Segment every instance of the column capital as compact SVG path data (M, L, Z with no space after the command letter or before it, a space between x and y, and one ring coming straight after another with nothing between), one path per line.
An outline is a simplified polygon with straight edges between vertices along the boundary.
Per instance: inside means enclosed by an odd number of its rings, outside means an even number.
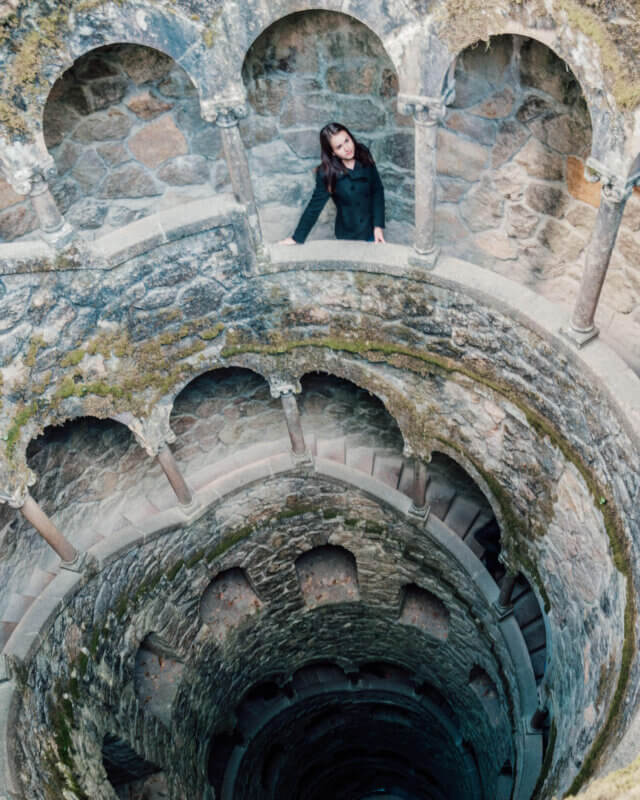
M640 185L640 169L625 177L593 157L589 157L586 162L584 171L586 180L593 183L601 181L603 185L602 191L605 198L611 202L616 203L620 203L626 201L636 185Z
M400 94L398 97L398 110L400 114L407 115L413 115L415 123L429 125L435 125L444 118L446 111L446 106L454 100L455 96L455 87L452 86L440 96L433 97L418 95Z
M123 424L129 428L140 445L151 458L155 458L162 449L177 439L170 425L171 406L164 403L154 407L149 416L143 419L138 418L130 412L124 412L113 415L113 419Z
M41 152L35 145L21 142L8 143L0 143L0 172L5 179L18 194L25 196L33 194L40 194L46 191L48 187L48 181L56 176L56 166L54 160L49 153Z
M271 396L276 399L288 394L301 394L302 388L299 379L280 376L272 376L268 378Z
M230 96L226 97L202 99L200 105L202 118L208 122L214 123L220 127L232 127L238 124L239 120L247 116L249 111L245 97L240 95Z
M15 509L20 509L24 504L29 493L28 487L26 483L13 487L4 487L0 489L0 503L6 504Z
M0 461L0 504L6 504L15 509L19 509L24 505L25 501L29 494L29 487L33 485L36 481L36 476L32 470L28 467L25 461L21 461L13 465L3 458Z

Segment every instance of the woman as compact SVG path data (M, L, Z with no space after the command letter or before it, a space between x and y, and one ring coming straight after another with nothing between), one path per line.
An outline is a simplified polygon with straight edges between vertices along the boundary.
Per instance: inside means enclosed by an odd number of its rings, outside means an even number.
M282 240L282 244L294 244L303 243L330 196L336 204L337 212L335 227L336 238L384 243L384 190L372 156L365 146L356 141L345 126L332 121L320 131L321 154L322 162L317 169L315 190L304 212L292 237Z

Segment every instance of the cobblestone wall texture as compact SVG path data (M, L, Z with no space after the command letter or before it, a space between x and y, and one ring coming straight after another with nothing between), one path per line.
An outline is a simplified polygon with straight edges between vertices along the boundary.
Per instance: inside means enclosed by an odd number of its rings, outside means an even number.
M636 587L640 574L640 450L615 398L616 386L602 386L567 345L537 332L511 309L435 275L432 280L376 274L377 263L274 265L253 240L242 207L173 234L165 217L135 221L204 196L213 209L232 208L218 131L200 118L200 107L231 109L247 90L250 112L240 126L267 241L289 234L312 187L319 127L336 116L373 148L387 190L391 237L411 242L414 124L395 110L397 92L438 97L457 53L457 97L439 128L437 233L444 250L519 281L562 304L573 302L601 188L585 181L582 168L590 151L623 179L635 159L638 37L631 0L612 4L469 2L406 0L322 0L323 9L300 14L294 0L203 3L197 0L129 4L11 0L0 4L0 64L4 99L0 103L0 157L27 159L41 128L60 172L51 189L80 236L59 252L39 241L35 205L0 180L0 489L14 502L27 483L27 445L46 427L85 417L30 447L29 461L40 477L32 493L78 546L116 532L124 516L138 523L176 502L153 455L173 414L178 462L195 474L239 449L286 438L283 416L263 377L303 382L302 423L339 436L352 424L359 438L409 450L426 460L434 450L457 460L486 495L502 527L504 559L526 575L548 613L548 669L542 689L558 731L544 796L566 791L604 731L612 742L637 708L640 686ZM256 483L221 501L202 518L123 552L98 577L87 571L78 592L52 622L29 664L13 664L11 678L19 696L15 740L21 782L27 798L115 798L101 765L103 735L120 737L165 771L169 796L192 798L203 789L208 736L229 726L218 710L266 675L295 671L313 654L354 664L394 654L460 704L462 732L472 741L492 797L496 774L512 753L508 661L481 599L463 571L421 531L363 493L312 476L302 463L295 475ZM0 636L4 642L59 565L15 510L0 507L0 580L4 587ZM597 320L617 336L628 362L638 366L640 195L633 194L627 205ZM348 550L356 558L359 600L311 608L303 603L295 562L302 553L328 544ZM219 571L242 568L262 608L225 634L213 637L199 616L201 596ZM170 731L152 709L167 719L166 697L151 705L136 693L135 670L141 644L163 641L180 677ZM414 584L439 599L449 616L446 641L398 622L403 588ZM490 725L468 676L497 689L498 736ZM360 387L327 391L330 381L309 374L333 375ZM233 366L253 373L198 377L211 369ZM122 238L122 258L109 260L115 233ZM146 442L150 456L123 426L124 421ZM328 213L315 235L331 235ZM513 30L546 40L554 51ZM367 391L385 404L367 403Z
M228 176L217 127L202 120L197 92L185 71L168 56L156 50L136 45L116 45L96 49L80 59L54 84L45 109L43 124L46 143L55 160L58 175L51 187L60 209L74 226L85 232L104 233L159 210L193 198L228 190Z
M397 114L397 74L378 37L367 27L350 16L333 12L310 11L290 15L275 23L260 35L247 53L242 72L252 112L241 124L242 135L248 149L257 198L266 219L270 219L269 205L288 206L289 225L295 226L295 210L305 205L315 184L314 169L320 162L319 130L330 121L341 122L373 152L385 187L387 210L390 219L411 222L413 218L412 187L413 140L410 119ZM331 218L332 204L328 204L323 220Z
M265 375L302 375L314 371L335 373L378 395L399 424L406 444L425 457L431 448L457 454L463 465L500 496L496 508L507 533L506 550L548 602L553 664L547 687L569 745L556 751L552 775L568 776L587 750L605 717L622 657L625 582L615 568L599 501L600 494L625 517L624 530L637 530L638 456L603 394L595 413L590 383L572 360L499 312L451 290L390 277L348 273L299 272L252 279L227 275L225 289L210 281L201 302L193 308L198 313L216 303L216 318L225 320L225 330L213 340L208 364L237 362ZM65 331L58 342L36 352L34 370L52 370L59 380L70 371L80 383L94 366L90 357L64 368L58 362L67 339ZM59 415L89 408L106 415L127 398L91 397L91 389L86 397L70 397L60 403ZM135 361L135 352L110 345L100 364L106 383ZM111 282L108 309L135 338L139 311L133 309L129 328ZM153 274L144 264L160 265L157 252L133 260L126 268L126 275ZM222 396L238 435L245 436L238 415L247 399L234 407L227 388ZM67 282L65 298L83 275L59 273L55 280ZM320 346L287 350L286 342L319 341ZM266 338L278 343L273 355L259 353ZM213 240L208 233L192 243L196 253ZM190 417L178 398L176 421ZM385 341L388 351L377 356L373 342ZM344 352L367 340L361 356ZM557 563L565 564L575 582L557 571ZM264 419L276 421L275 408L266 406ZM407 354L415 351L436 360L426 362ZM194 436L204 438L202 429L194 422ZM233 524L240 526L244 517L240 508ZM595 478L598 487L588 488L585 479ZM212 412L214 427L225 418ZM197 403L207 402L200 386ZM196 363L189 368L197 373L205 367ZM31 391L37 374L22 390ZM33 395L25 394L22 401L29 406ZM534 410L548 422L536 422ZM637 565L637 552L631 551L632 564Z
M189 797L200 793L197 776L211 735L226 730L225 709L232 708L252 685L268 675L290 675L310 660L338 658L341 663L356 665L393 658L449 696L464 735L472 742L490 787L506 758L513 758L508 737L498 734L508 723L507 681L514 679L497 668L496 658L507 658L500 637L491 641L491 630L480 631L474 622L483 615L483 601L469 584L464 572L420 532L361 494L333 484L302 477L272 481L237 494L179 535L170 533L113 564L97 581L90 581L57 620L23 686L21 725L42 726L42 736L20 738L21 772L30 797L44 797L35 764L51 751L56 730L59 691L71 683L74 698L72 740L77 747L76 764L90 775L84 790L93 798L113 798L112 791L94 760L105 731L133 742L146 759L165 768L171 786L182 785ZM362 602L328 604L316 611L305 606L294 562L300 554L326 542L348 549L357 559ZM161 637L187 664L178 693L170 735L134 694L134 666L139 645L151 631ZM264 607L219 641L199 619L199 600L216 573L237 566L245 569ZM416 582L443 600L450 614L447 642L398 623L402 585ZM475 664L481 665L498 689L500 707L496 728L486 729L484 710L467 681ZM218 556L210 557L227 537L236 533L238 518L254 526L254 533ZM170 757L174 741L182 741L181 760ZM443 595L440 577L446 570L450 591Z
M438 215L439 237L462 257L505 274L557 301L575 295L582 272L584 251L593 228L602 185L586 181L583 168L591 149L591 120L580 85L566 65L552 50L533 40L514 36L499 36L466 49L458 59L456 69L456 98L439 134L438 149L440 184ZM621 315L636 313L640 302L640 276L636 251L640 243L640 196L634 195L629 202L603 294L603 303Z

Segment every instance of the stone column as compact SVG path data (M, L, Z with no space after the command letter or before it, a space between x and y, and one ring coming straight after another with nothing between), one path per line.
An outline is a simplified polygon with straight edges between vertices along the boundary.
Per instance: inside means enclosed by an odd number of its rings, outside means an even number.
M257 211L247 155L238 126L239 120L247 116L248 110L243 97L218 100L204 100L201 104L201 112L204 119L217 125L220 131L224 154L236 200L246 206L255 249L262 251L262 234Z
M298 381L284 383L279 380L275 379L270 381L270 389L272 397L281 399L293 455L298 459L305 460L309 458L302 428L300 414L296 398L296 394L302 390Z
M413 115L415 135L415 164L414 168L415 186L415 236L414 247L417 257L410 262L427 269L433 269L440 251L435 242L435 215L437 184L436 175L437 130L439 121L443 119L446 111L446 104L454 98L454 89L450 88L443 96L436 98L417 96L399 95L398 106L400 113Z
M34 211L38 218L41 237L50 244L58 248L65 246L73 236L73 229L60 212L50 190L48 182L56 175L55 161L48 155L41 157L35 154L33 148L15 145L0 154L0 168L6 179L17 193L30 198Z
M412 493L412 500L411 513L420 516L425 516L427 509L425 494L429 478L426 464L420 459L414 458L414 469Z
M184 506L191 506L193 503L193 496L182 474L175 458L168 444L164 444L158 451L157 455L157 459L178 499L179 503Z
M569 328L566 333L580 348L599 333L593 323L602 287L604 282L627 199L631 190L626 184L604 183L601 193L601 201L592 235L587 249L584 269Z
M170 417L172 404L168 402L163 402L153 407L149 415L144 418L139 418L128 412L117 413L112 418L127 426L150 458L157 460L169 482L185 514L193 518L198 513L201 507L195 498L185 479L169 446L176 438L170 426Z
M20 511L27 520L38 532L60 557L64 564L72 564L79 558L79 553L64 536L29 493L27 492L24 504L20 507Z

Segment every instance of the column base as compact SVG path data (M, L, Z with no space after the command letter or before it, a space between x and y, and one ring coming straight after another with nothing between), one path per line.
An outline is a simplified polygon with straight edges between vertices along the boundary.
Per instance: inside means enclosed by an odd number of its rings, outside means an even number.
M59 229L49 232L42 230L40 232L41 238L46 242L57 249L60 249L67 245L73 238L75 233L74 228L66 221Z
M430 511L430 505L427 504L419 507L412 503L409 509L408 514L413 517L419 519L423 520L426 522L428 519Z
M83 572L87 564L88 553L84 552L77 552L73 560L69 561L61 561L60 567L65 570L78 573Z
M179 504L178 507L188 523L192 522L200 516L205 511L205 507L194 497L189 504Z
M300 467L313 467L313 456L310 450L306 449L303 453L297 454L292 450L291 453L296 465Z
M408 262L411 266L415 266L425 270L430 271L434 269L440 254L440 248L435 246L432 250L425 252L421 252L417 250L409 257Z
M597 337L599 333L599 329L595 326L589 331L584 332L575 330L569 324L568 326L561 328L559 332L566 339L579 349L583 347L593 339Z

